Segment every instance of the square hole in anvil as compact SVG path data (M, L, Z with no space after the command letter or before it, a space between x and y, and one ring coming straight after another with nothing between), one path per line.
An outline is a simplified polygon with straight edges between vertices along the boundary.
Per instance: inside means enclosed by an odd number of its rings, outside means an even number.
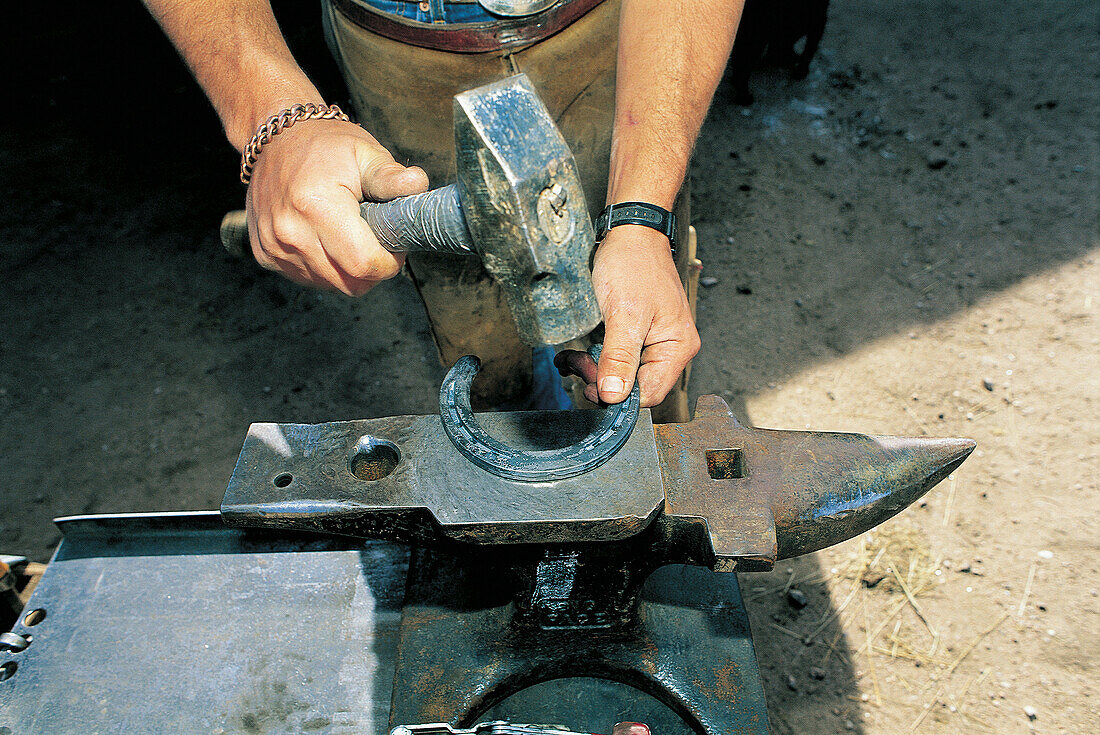
M741 448L723 448L706 450L706 457L708 472L711 478L720 480L744 478L743 452Z

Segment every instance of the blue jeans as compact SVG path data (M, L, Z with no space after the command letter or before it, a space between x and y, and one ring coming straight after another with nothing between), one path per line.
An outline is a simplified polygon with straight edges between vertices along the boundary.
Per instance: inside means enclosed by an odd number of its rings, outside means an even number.
M443 0L430 0L426 3L429 7L428 11L421 10L419 2L407 0L363 0L370 6L385 13L425 23L442 22L451 24L488 22L500 19L486 11L479 3L454 3Z

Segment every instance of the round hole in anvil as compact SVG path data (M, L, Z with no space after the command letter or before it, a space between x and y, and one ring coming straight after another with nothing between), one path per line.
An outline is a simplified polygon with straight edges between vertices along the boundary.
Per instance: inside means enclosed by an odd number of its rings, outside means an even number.
M383 478L394 472L400 461L400 453L396 445L391 442L368 435L364 435L358 441L349 460L349 471L360 480L369 481L375 481Z

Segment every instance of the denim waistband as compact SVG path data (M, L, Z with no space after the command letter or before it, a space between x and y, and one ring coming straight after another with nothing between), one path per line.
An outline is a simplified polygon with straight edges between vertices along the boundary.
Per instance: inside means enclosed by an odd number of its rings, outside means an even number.
M467 0L463 2L456 2L449 0L424 0L420 2L408 0L360 0L366 4L384 13L424 23L472 23L491 22L500 18L490 13L474 0Z

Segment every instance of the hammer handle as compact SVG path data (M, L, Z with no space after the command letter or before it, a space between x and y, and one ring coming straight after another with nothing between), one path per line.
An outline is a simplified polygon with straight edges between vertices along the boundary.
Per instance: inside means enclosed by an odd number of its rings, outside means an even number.
M476 252L467 230L456 187L452 184L426 193L396 199L382 203L365 203L361 205L361 214L383 247L392 252L433 252L471 254ZM249 233L244 209L226 213L220 227L220 236L225 249L234 257L244 257L250 254Z
M469 236L456 185L453 184L421 194L396 199L381 203L365 203L361 205L361 214L383 247L392 252L434 252L468 254L476 252Z

